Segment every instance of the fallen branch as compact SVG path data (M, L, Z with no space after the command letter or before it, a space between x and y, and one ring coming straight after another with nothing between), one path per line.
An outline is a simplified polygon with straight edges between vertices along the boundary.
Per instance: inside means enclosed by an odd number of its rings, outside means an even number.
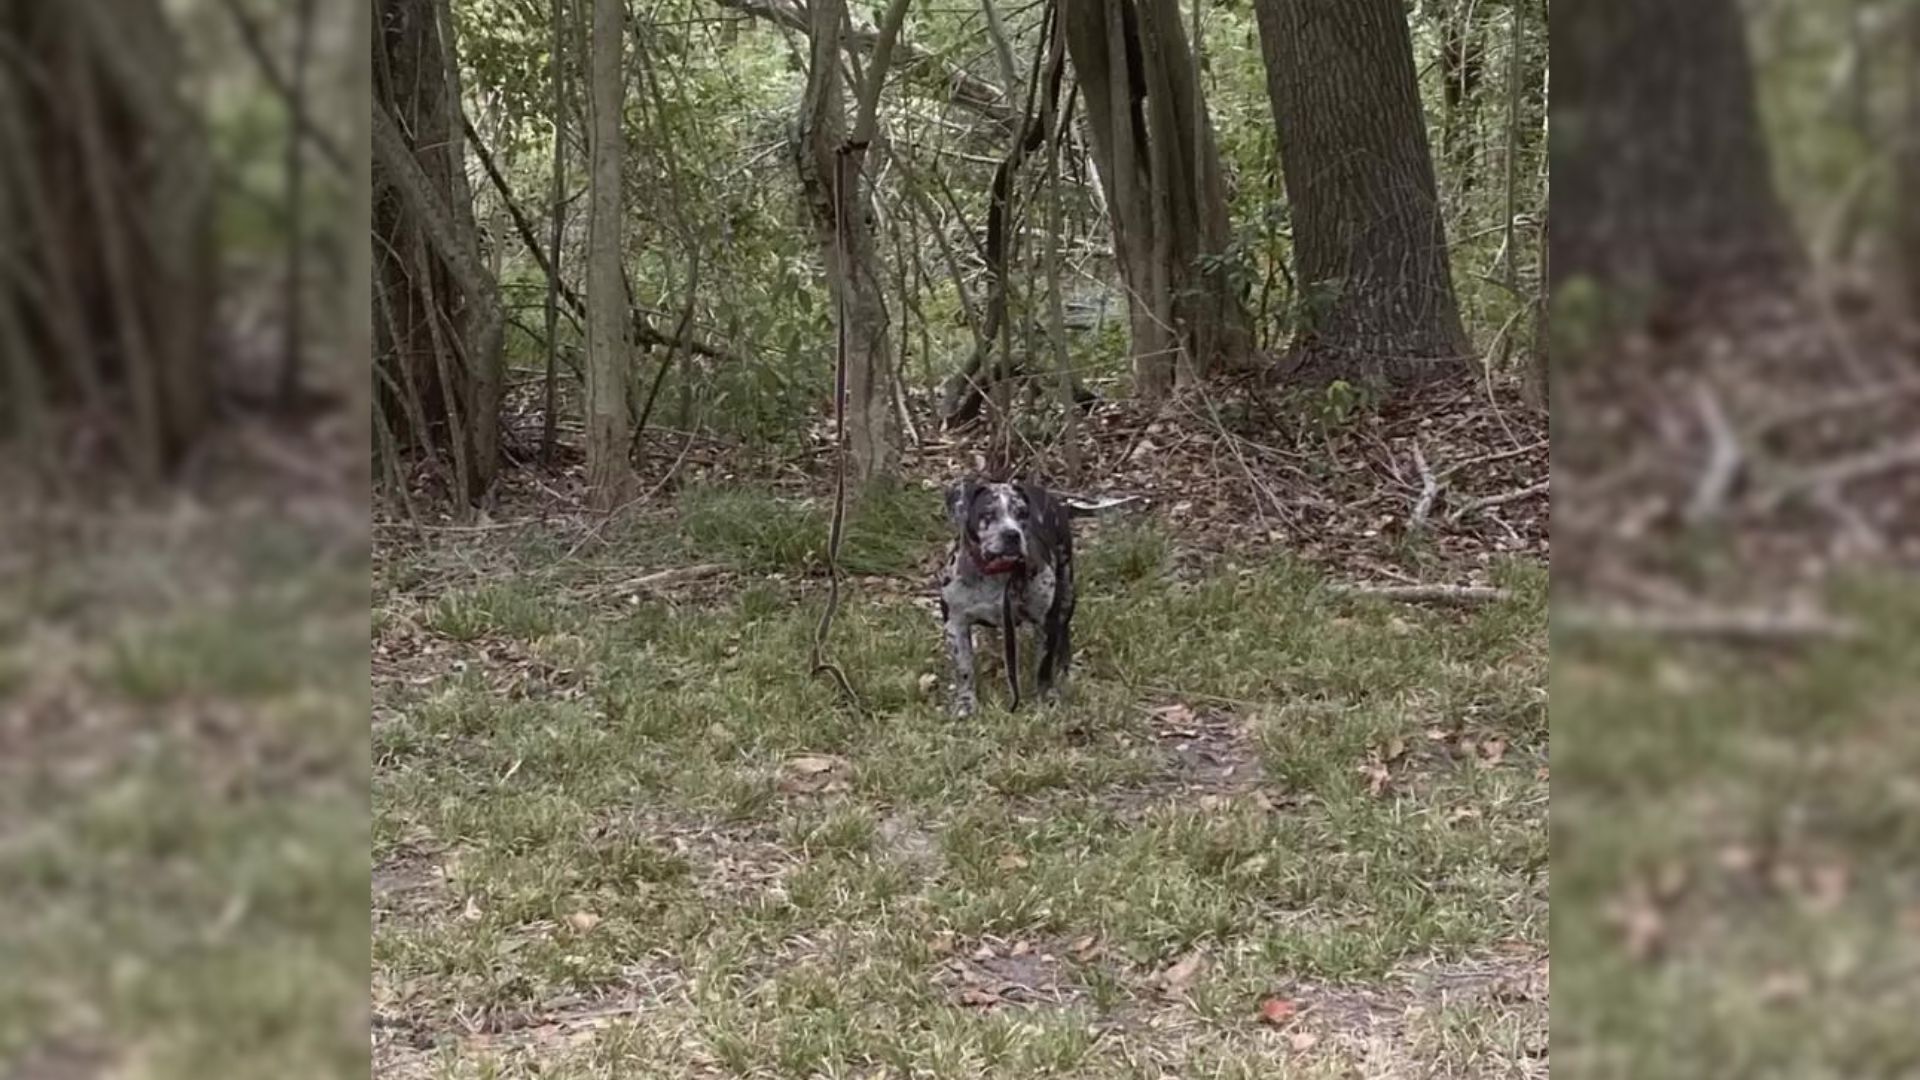
M1449 523L1458 523L1470 514L1530 497L1549 491L1550 480L1542 480L1523 488L1471 501L1459 507L1448 517Z
M1773 510L1788 498L1803 492L1837 488L1851 482L1906 468L1920 467L1920 440L1866 453L1794 472L1769 492L1763 503L1763 510Z
M1696 524L1707 522L1718 516L1739 477L1744 464L1744 457L1737 437L1717 398L1702 384L1695 387L1695 403L1710 441L1709 457L1706 468L1695 487L1687 512L1687 519Z
M1439 482L1429 465L1417 440L1414 440L1412 449L1414 461L1422 479L1422 489L1420 497L1414 507L1410 524L1413 529L1422 530L1426 529L1427 520L1440 490Z
M1858 639L1863 632L1856 623L1818 613L1749 609L1698 608L1684 611L1617 608L1575 608L1556 614L1553 620L1554 631L1604 635L1613 634L1711 639L1744 644L1787 644L1818 641L1846 641Z
M1114 509L1142 501L1144 496L1136 495L1101 497L1085 497L1064 493L1059 493L1060 502L1067 508L1070 517L1080 517L1093 516Z
M1350 596L1361 596L1408 602L1427 602L1461 606L1501 602L1510 598L1510 591L1502 588L1487 586L1433 584L1393 585L1344 584L1331 585L1331 590L1335 595Z
M727 567L722 564L697 564L692 566L674 567L649 573L622 583L618 588L622 590L640 591L684 583L714 576L725 571Z

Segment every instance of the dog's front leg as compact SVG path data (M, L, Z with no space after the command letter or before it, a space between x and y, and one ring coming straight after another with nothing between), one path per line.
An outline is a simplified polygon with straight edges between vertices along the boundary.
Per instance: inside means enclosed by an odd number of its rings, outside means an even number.
M969 716L976 710L975 663L972 636L972 624L963 617L950 614L944 626L953 675L953 692L951 711L958 716Z
M1021 703L1020 695L1017 626L1018 620L1017 590L1024 584L1020 578L1016 577L1008 581L1003 591L1001 628L1003 634L1004 656L1009 697L1008 711L1017 710Z

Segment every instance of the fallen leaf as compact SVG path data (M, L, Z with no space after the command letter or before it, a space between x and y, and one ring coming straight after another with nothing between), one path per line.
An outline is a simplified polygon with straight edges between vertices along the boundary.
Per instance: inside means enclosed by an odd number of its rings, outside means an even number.
M938 676L932 672L921 674L918 680L918 688L921 696L930 696L938 686Z
M955 950L957 943L955 932L949 930L943 930L936 933L929 943L930 950L933 954L942 956L950 954Z
M1504 757L1507 746L1505 739L1493 738L1485 741L1480 745L1480 755L1483 764L1489 767L1500 764Z
M960 991L958 998L959 1003L966 1006L983 1007L990 1007L1001 1002L1001 996L989 990L973 987L969 987Z
M1360 767L1360 771L1368 778L1368 791L1370 796L1379 797L1384 793L1390 781L1390 772L1384 765L1376 762Z
M1024 869L1030 865L1030 861L1025 856L1011 852L1001 856L996 863L996 867L1003 871L1014 871Z
M1382 760L1389 763L1395 761L1404 756L1406 749L1406 743L1404 737L1396 736L1389 739L1382 753Z
M573 913L567 916L566 920L569 926L577 932L582 933L590 932L602 921L602 917L594 913L582 910Z
M1072 942L1069 948L1076 958L1083 961L1090 959L1098 953L1099 947L1097 938L1092 935L1085 935Z
M1159 979L1160 987L1169 992L1179 992L1185 990L1202 969L1205 963L1205 954L1197 950L1187 954L1160 974Z
M1031 944L1023 940L1014 945L1009 955L1013 957L1021 957L1026 955L1031 952Z
M1195 714L1192 708L1184 704L1176 703L1152 709L1149 713L1172 727L1185 727L1192 724L1195 718Z
M476 896L469 895L463 909L462 916L466 921L473 922L479 921L482 917L482 912Z
M1283 1024L1292 1018L1297 1011L1297 1003L1285 998L1274 997L1263 1000L1259 1007L1259 1020L1264 1023L1277 1026Z
M1303 1053L1313 1048L1319 1042L1319 1036L1311 1032L1302 1031L1293 1033L1289 1039L1290 1048L1295 1052Z

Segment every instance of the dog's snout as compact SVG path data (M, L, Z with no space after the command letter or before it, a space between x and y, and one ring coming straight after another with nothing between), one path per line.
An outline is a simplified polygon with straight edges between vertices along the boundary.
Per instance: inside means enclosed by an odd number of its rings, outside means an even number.
M1022 533L1016 528L1005 528L1000 531L999 536L1000 545L1004 548L1010 550L1018 550L1022 542Z

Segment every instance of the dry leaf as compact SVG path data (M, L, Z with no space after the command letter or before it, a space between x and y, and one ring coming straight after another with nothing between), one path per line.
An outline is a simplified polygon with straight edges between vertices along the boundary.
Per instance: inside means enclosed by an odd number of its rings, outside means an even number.
M1396 736L1389 739L1382 754L1383 761L1391 763L1404 756L1406 749L1406 743L1404 737Z
M1160 974L1159 981L1163 989L1169 992L1177 992L1185 990L1205 965L1205 954L1196 950L1187 954Z
M1480 754L1483 764L1489 767L1500 764L1504 757L1507 746L1505 739L1491 738L1482 743L1480 747Z
M1286 1023L1297 1013L1297 1004L1290 999L1275 997L1265 999L1260 1003L1258 1017L1261 1022L1276 1026Z
M1023 940L1014 945L1009 955L1013 957L1021 957L1026 955L1031 952L1031 944Z
M602 921L602 917L594 913L582 910L573 913L567 916L566 920L569 926L575 931L583 934L591 931Z
M1015 871L1027 868L1030 864L1029 860L1021 854L1011 852L1001 856L996 863L996 867L1003 871Z
M921 696L930 696L938 686L938 676L932 672L921 674L918 680L918 688Z
M989 990L973 987L969 987L960 991L958 998L959 1003L966 1006L983 1007L990 1007L1001 1002L1001 996Z
M469 895L463 909L462 916L466 921L473 922L479 921L482 917L482 912L476 896Z
M957 944L955 932L949 930L941 930L934 935L929 944L930 951L935 955L942 956L950 954L955 950Z

